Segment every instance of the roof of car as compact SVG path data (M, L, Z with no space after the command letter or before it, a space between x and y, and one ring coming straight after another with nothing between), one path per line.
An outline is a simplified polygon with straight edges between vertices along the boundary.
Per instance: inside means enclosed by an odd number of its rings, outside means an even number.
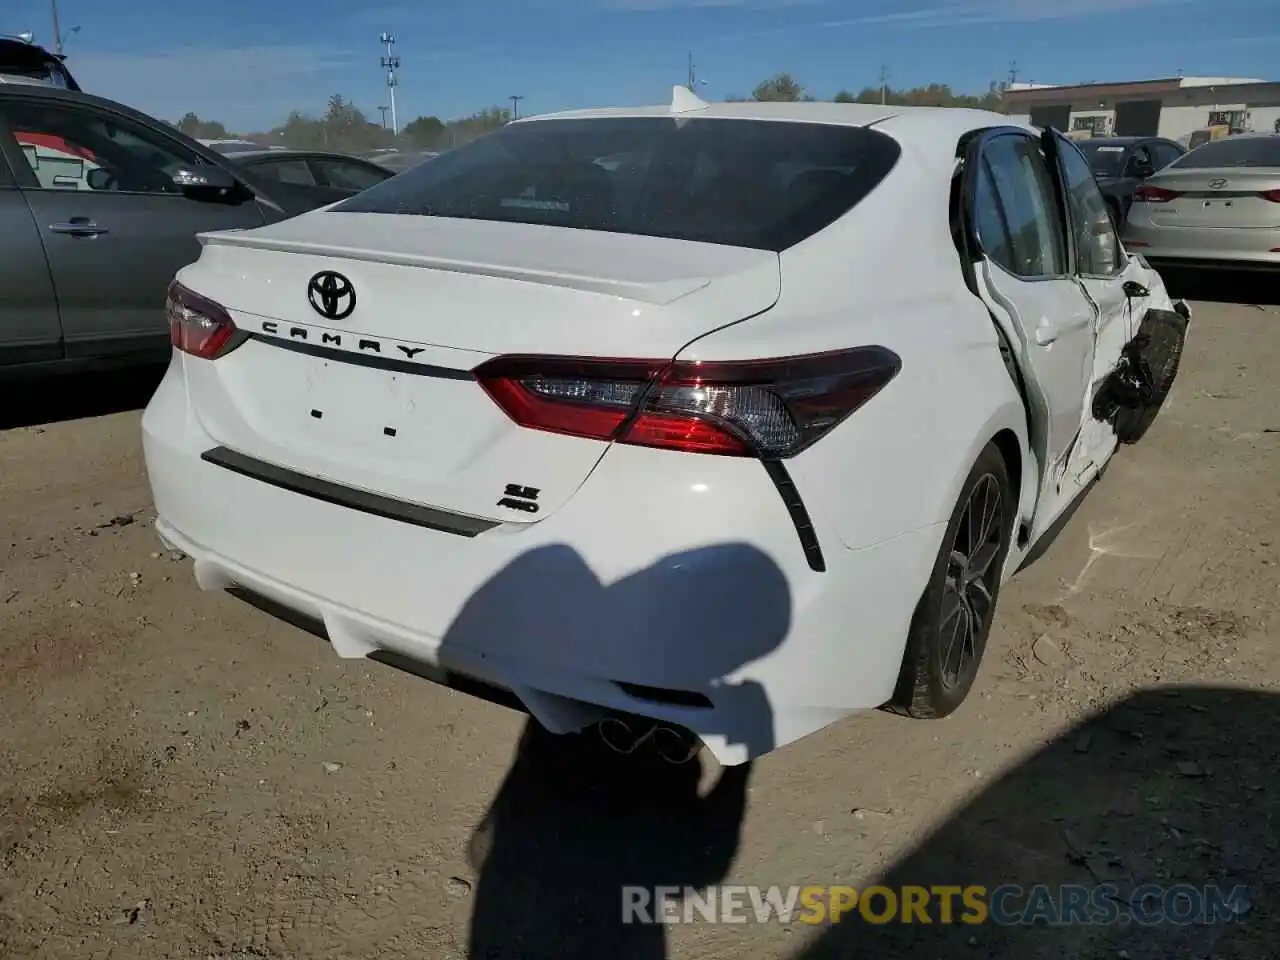
M259 149L239 151L225 155L238 162L242 162L246 159L268 158L279 158L283 159L308 157L323 159L355 160L359 162L377 166L369 161L353 155L335 151L295 149L287 149L263 147Z
M1079 142L1078 145L1121 146L1125 146L1141 142L1155 140L1165 140L1166 138L1155 136L1117 136L1102 138L1090 138Z
M856 126L868 126L901 117L935 120L942 127L950 127L959 119L976 122L980 126L1012 123L1011 118L991 111L938 107L909 107L889 105L814 101L792 102L745 101L709 103L698 109L682 113L673 112L671 105L618 108L601 108L560 112L523 118L514 122L519 123L551 119L580 119L635 116L693 116L714 118L801 122Z

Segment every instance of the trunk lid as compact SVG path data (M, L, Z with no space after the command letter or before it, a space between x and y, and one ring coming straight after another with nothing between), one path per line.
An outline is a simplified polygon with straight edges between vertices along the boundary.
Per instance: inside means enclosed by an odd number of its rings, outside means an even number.
M1196 168L1180 169L1174 166L1145 181L1143 185L1176 192L1180 195L1169 202L1149 204L1150 220L1155 226L1170 227L1178 226L1240 229L1280 229L1280 203L1260 196L1263 192L1280 190L1280 168Z
M187 363L192 403L205 429L221 446L274 465L353 488L469 516L521 523L541 520L568 501L607 449L607 443L525 429L512 422L469 372L494 355L528 353L591 357L669 358L702 333L770 308L780 295L778 257L772 252L532 225L319 211L261 229L205 235L201 259L179 275L182 284L221 303L253 339L214 362ZM355 291L355 306L347 316L327 317L308 299L311 279L328 270L342 275ZM509 486L536 490L536 512L502 505Z

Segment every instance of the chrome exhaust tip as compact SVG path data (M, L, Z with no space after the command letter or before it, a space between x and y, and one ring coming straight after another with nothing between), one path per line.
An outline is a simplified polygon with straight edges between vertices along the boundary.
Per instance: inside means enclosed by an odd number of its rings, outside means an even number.
M638 717L611 715L601 719L596 726L597 735L609 749L621 755L632 755L645 745L651 746L662 760L673 765L681 765L692 761L700 752L703 746L701 740L690 731Z

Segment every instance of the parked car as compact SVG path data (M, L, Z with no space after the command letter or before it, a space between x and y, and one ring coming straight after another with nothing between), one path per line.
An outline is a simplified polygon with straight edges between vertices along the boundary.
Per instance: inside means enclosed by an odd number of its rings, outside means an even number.
M369 159L393 173L399 173L413 168L425 162L436 159L440 154L433 152L418 152L400 153L396 152Z
M197 580L328 638L339 656L372 659L524 709L553 732L597 727L610 746L625 753L645 741L677 763L701 742L730 765L798 739L854 710L886 705L912 717L942 717L960 706L975 679L1001 586L1125 443L1139 439L1171 384L1186 331L1187 307L1171 302L1157 273L1121 247L1087 159L1067 140L983 111L830 103L701 103L679 87L670 108L599 110L518 121L336 205L255 230L208 235L200 260L179 272L168 299L177 356L142 418L146 462L162 540L194 557Z
M1089 161L1115 223L1119 226L1123 226L1138 185L1188 151L1176 141L1163 138L1137 137L1112 137L1080 140L1077 144Z
M252 151L238 151L229 156L236 164L251 169L262 180L311 187L326 188L345 198L377 184L393 176L393 172L375 163L338 152L265 149L260 147Z
M1191 151L1139 187L1124 232L1126 245L1144 254L1153 263L1182 268L1243 268L1272 270L1280 267L1280 133L1240 134L1208 142Z
M37 44L18 38L0 36L0 83L11 82L38 83L79 92L80 87L65 65L64 58L54 54Z
M259 227L347 196L345 192L268 181L186 137L167 124L111 101L42 84L0 85L0 377L74 369L78 367L165 359L171 351L163 308L166 287L176 271L199 256L198 232Z
M229 155L246 152L257 152L267 149L283 149L274 147L266 147L255 141L233 138L227 139L200 139L200 143L221 154Z

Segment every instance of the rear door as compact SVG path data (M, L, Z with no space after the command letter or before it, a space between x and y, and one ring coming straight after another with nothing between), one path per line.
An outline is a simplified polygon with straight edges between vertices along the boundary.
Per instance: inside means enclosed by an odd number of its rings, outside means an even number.
M227 201L193 199L179 190L170 178L175 170L204 162L179 141L94 104L7 99L0 101L1 119L18 145L18 183L42 238L57 295L66 357L73 358L167 350L167 327L163 307L166 287L176 272L199 256L198 232L259 226L265 219L250 190Z
M971 148L966 168L971 219L982 255L978 272L980 292L1019 358L1022 370L1027 371L1033 409L1033 441L1045 481L1061 480L1081 427L1094 358L1095 308L1073 275L1071 248L1058 204L1055 171L1037 139L1023 131L999 130L982 137ZM1053 482L1045 488L1051 495L1057 492Z
M52 281L39 231L23 196L17 189L2 149L0 152L0 367L10 364L58 359L61 355L61 333Z

